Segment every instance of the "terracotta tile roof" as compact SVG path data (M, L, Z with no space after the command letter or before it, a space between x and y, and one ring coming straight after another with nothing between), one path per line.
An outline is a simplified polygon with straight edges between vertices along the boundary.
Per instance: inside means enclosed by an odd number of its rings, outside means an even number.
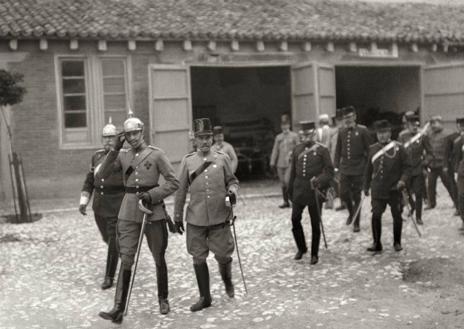
M66 39L72 38L87 39L184 39L223 39L304 40L330 39L335 40L371 40L427 43L436 42L464 42L464 6L452 6L412 3L391 4L320 0L0 0L0 38L36 38L40 37Z

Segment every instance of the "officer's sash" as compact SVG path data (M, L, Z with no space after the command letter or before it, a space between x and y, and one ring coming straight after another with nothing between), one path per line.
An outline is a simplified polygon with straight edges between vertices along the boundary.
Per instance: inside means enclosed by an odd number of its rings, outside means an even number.
M384 155L384 154L395 146L396 146L396 142L395 141L391 141L390 143L385 146L373 155L371 162L374 163L380 156Z
M298 155L298 159L299 159L305 155L314 151L316 151L319 146L319 144L315 143L314 145L309 148L306 149Z
M422 136L424 135L427 130L429 126L429 123L426 123L426 124L421 131L414 136L404 144L404 147L407 148L414 143Z
M152 149L151 148L147 146L141 153L131 161L131 163L127 169L125 173L126 181L129 177L134 171L137 166L152 152Z
M191 185L194 180L206 169L214 162L211 161L206 161L196 169L189 177L189 185Z

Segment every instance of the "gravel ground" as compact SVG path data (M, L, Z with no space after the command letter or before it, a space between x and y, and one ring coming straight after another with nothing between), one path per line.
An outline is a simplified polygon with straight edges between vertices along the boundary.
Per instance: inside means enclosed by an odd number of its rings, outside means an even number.
M191 260L185 249L185 236L171 235L167 255L169 278L171 313L165 317L158 314L155 266L145 242L142 252L129 312L122 325L115 325L98 317L98 312L112 308L114 289L103 291L98 288L104 274L105 246L99 236L91 212L86 218L74 211L46 212L41 220L30 224L0 224L0 328L266 328L464 328L464 257L463 253L464 237L458 230L461 224L441 186L438 208L424 213L423 237L419 239L411 222L405 222L403 229L403 252L395 253L392 247L392 220L388 210L383 219L383 254L373 256L364 250L371 242L369 212L370 206L366 199L364 206L361 233L355 234L345 225L346 213L324 210L324 222L329 247L326 251L321 242L320 263L310 267L308 255L298 262L293 260L295 248L290 229L290 209L277 209L278 197L267 196L272 189L267 183L257 188L249 187L246 194L254 198L241 198L236 209L238 240L248 287L248 295L244 291L235 255L233 273L236 286L236 299L229 299L226 295L213 257L209 257L213 302L212 308L193 314L189 310L189 306L196 301L198 293ZM310 236L308 215L305 213L304 224L308 240ZM66 209L66 205L56 203L55 208Z

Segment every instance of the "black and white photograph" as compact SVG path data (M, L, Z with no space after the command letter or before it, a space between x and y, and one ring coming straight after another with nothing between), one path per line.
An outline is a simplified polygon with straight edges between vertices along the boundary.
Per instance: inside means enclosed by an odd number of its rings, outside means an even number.
M0 0L0 329L249 329L464 329L464 0Z

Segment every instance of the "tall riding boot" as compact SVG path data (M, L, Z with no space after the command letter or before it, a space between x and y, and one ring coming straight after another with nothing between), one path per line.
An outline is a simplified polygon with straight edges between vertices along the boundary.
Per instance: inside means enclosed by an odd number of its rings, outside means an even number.
M231 269L232 261L228 262L230 263L224 264L220 264L219 262L219 270L223 281L225 285L226 293L230 298L234 298L234 286L232 280L232 276Z
M166 263L163 257L163 261L158 265L156 265L156 274L157 278L158 296L160 313L164 315L170 313L170 308L168 300L168 276Z
M301 227L299 228L293 228L292 231L298 250L297 253L294 258L296 260L300 260L302 257L307 251L307 247L306 243L303 229Z
M118 260L119 258L117 254L112 253L112 252L109 246L108 251L106 269L106 271L104 281L101 286L102 291L103 290L111 288L113 285L114 275L118 264Z
M126 306L128 293L131 277L131 270L121 269L119 273L118 279L115 296L115 303L113 309L107 312L100 312L99 316L106 320L110 320L115 323L122 323L123 319L124 311Z
M288 193L288 189L286 187L282 187L282 191L283 201L284 201L282 205L279 205L279 208L288 208L290 207Z
M199 264L194 264L194 268L196 276L200 294L200 298L195 304L190 307L190 310L193 312L199 311L203 309L211 306L212 299L211 298L210 291L209 274L208 267L206 262Z

